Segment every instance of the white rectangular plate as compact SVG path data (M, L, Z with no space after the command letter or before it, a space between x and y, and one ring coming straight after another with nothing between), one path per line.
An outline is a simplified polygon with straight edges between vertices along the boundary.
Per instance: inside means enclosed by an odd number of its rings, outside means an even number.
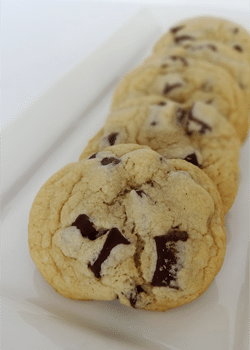
M2 159L3 163L2 214L2 349L44 349L48 350L75 349L104 349L205 350L246 350L248 341L248 286L249 200L249 137L243 145L240 160L241 175L238 194L234 204L226 217L227 240L227 251L223 267L207 291L197 301L163 313L131 309L122 305L118 301L106 302L84 302L69 300L56 293L41 276L34 265L29 255L27 236L28 215L34 198L40 187L52 174L71 161L76 161L87 142L102 125L109 109L112 93L118 81L124 73L142 60L150 50L157 37L168 27L184 17L201 14L205 12L190 9L184 12L177 8L163 9L154 10L155 19L148 11L142 11L134 17L100 48L66 75L17 120L3 131ZM224 15L248 27L248 14L223 12L218 15ZM214 11L206 11L209 15Z

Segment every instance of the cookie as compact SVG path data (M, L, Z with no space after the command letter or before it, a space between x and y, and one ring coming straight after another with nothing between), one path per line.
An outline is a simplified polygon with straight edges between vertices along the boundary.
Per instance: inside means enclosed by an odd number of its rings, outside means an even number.
M199 40L214 40L227 45L234 50L238 57L242 56L250 64L250 34L240 25L229 20L217 17L207 16L201 16L187 19L178 23L168 30L168 32L161 37L156 43L153 49L155 51L161 50L163 48L173 44L181 46L193 43Z
M121 303L134 308L163 311L192 301L205 292L221 268L225 254L226 244L226 237L220 196L213 183L202 170L183 160L167 160L151 149L130 144L113 146L84 160L67 165L51 177L42 187L38 193L31 208L29 222L29 244L31 256L40 272L57 292L69 298L85 300L110 300L118 298Z
M190 106L181 104L156 96L148 97L135 100L131 100L120 109L112 112L108 116L105 124L101 131L90 141L80 156L80 160L102 150L111 145L130 143L137 143L141 145L146 145L167 158L179 158L188 161L201 168L212 180L216 185L222 199L224 213L226 214L231 207L235 199L237 193L239 177L239 164L240 142L232 125L224 118L223 118L213 106L198 101Z
M212 105L227 119L231 122L234 127L241 142L243 142L248 134L249 124L249 104L250 102L242 92L233 78L225 69L206 62L188 57L184 57L175 60L171 55L159 64L158 59L147 64L143 63L125 75L117 85L113 95L111 109L117 108L123 103L129 99L133 99L153 94L168 98L177 102L191 104L198 100Z
M233 48L225 44L212 40L199 40L192 42L185 45L173 45L167 46L161 49L156 51L145 60L147 62L153 60L157 58L163 61L163 63L167 56L171 56L176 60L185 60L185 57L191 57L204 60L219 66L227 70L232 76L235 80L242 91L247 94L248 101L250 98L250 67L249 63L245 60L243 56L236 54Z

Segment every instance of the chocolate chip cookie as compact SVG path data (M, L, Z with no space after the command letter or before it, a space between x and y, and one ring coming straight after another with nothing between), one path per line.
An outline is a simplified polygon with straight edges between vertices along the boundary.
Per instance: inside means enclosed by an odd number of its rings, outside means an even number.
M166 159L149 148L129 144L113 146L86 159L67 165L56 173L42 186L34 201L30 212L29 225L29 244L31 256L40 272L57 292L69 298L84 300L110 300L118 298L122 304L135 308L163 311L192 301L205 292L221 268L225 254L226 240L223 215L220 196L213 183L202 170L185 161Z
M169 29L167 33L162 36L156 43L154 47L154 52L170 45L183 46L195 43L196 41L203 40L212 40L220 42L227 45L234 50L237 55L244 57L248 64L250 63L250 34L240 25L229 20L222 18L210 16L201 16L187 19L178 23Z
M137 143L141 145L146 145L167 158L178 158L188 161L201 168L215 183L222 198L224 213L226 214L232 205L237 193L239 177L239 167L238 163L240 150L240 142L232 125L224 118L223 118L213 106L198 101L191 105L184 105L156 96L151 96L138 99L131 100L123 105L121 109L111 112L108 116L105 124L101 131L91 140L81 154L80 159L87 157L92 154L100 151L111 145L130 143Z

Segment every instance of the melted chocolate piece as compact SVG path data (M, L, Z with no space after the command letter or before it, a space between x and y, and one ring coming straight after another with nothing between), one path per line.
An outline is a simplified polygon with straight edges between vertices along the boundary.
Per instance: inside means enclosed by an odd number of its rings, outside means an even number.
M156 243L157 255L157 259L156 268L151 284L153 286L161 287L168 286L171 288L178 289L176 281L178 269L177 265L174 267L177 263L178 258L176 256L177 250L175 244L178 240L185 241L188 239L188 235L186 231L182 231L178 229L171 229L166 235L162 236L158 236L154 237Z
M214 101L211 99L210 99L205 102L206 104L210 104Z
M168 65L164 63L164 64L161 65L161 68L167 68L168 66Z
M162 101L157 104L160 106L165 106L166 104L166 102L164 101Z
M152 126L154 126L158 124L158 123L154 121L149 124Z
M135 291L132 292L129 299L130 303L133 308L135 308L136 302L137 302L137 298L139 293L144 292L143 288L140 285L136 286L136 287Z
M187 113L187 111L181 108L178 108L176 111L176 118L178 122L183 123L184 119L185 120Z
M91 155L88 159L92 159L96 158L97 153L95 153Z
M85 237L92 241L103 235L108 231L106 230L101 230L97 231L94 227L92 222L90 222L89 218L86 214L82 214L77 217L77 218L72 224L71 226L76 226L80 231L83 237Z
M191 36L187 35L183 35L179 36L176 36L174 39L174 40L176 44L180 44L184 41L189 40L195 40L195 38Z
M178 26L170 28L170 32L174 34L177 33L177 32L185 27L185 25L180 25L182 26Z
M157 236L160 237L165 237L166 242L170 241L172 242L176 242L180 240L184 242L187 241L188 237L188 235L186 231L182 231L177 228L172 228L167 234L163 236Z
M164 88L163 93L165 95L169 93L171 91L176 88L181 87L184 85L180 83L171 84L173 85L167 83Z
M111 133L108 137L108 141L111 146L115 144L116 139L118 135L118 133Z
M236 34L239 32L239 27L238 29L237 27L233 29L233 33Z
M239 52L243 52L243 48L239 45L234 45L233 48Z
M183 66L188 66L188 62L187 61L184 57L178 56L170 56L170 60L171 59L174 61L180 60L183 64Z
M213 88L209 82L205 82L201 87L201 89L205 92L212 92L213 90Z
M207 44L207 47L213 51L217 51L217 47L215 45L211 44Z
M143 196L141 195L146 193L142 190L135 190L137 194L141 197Z
M107 238L101 251L98 257L93 264L89 263L88 266L90 269L94 274L96 278L100 278L101 268L102 263L107 259L110 254L111 250L118 245L121 244L129 245L130 243L121 233L117 228L112 228L108 234Z
M188 111L181 108L178 108L176 111L176 118L178 122L182 124L187 135L191 135L194 133L192 132L197 132L200 134L205 134L207 130L208 131L212 131L212 128L208 125L202 121L196 118L192 115L192 110ZM190 127L191 122L193 122L199 125L200 127L200 129L198 130L192 131Z
M195 153L193 153L189 155L185 158L183 159L191 163L196 166L200 167L199 163L198 162L197 157Z
M137 293L139 293L144 292L143 288L139 285L136 287Z
M212 128L208 125L202 121L196 118L192 115L192 110L190 110L188 116L188 120L186 126L186 131L187 135L192 135L193 133L194 132L190 129L189 128L190 121L194 122L200 126L200 128L198 132L200 134L205 134L207 130L210 131L212 131Z
M116 165L120 163L121 161L120 159L113 157L106 157L102 159L101 164L105 166L109 164Z

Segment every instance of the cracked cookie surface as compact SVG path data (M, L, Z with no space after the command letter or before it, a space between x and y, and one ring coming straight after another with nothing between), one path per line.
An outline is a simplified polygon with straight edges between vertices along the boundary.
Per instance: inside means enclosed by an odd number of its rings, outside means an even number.
M240 150L240 142L232 125L222 116L217 111L212 105L202 103L198 101L191 105L183 105L161 97L151 96L128 101L121 106L121 108L110 113L107 118L104 126L98 134L91 139L79 158L80 160L106 148L111 145L125 143L135 143L148 146L165 157L183 159L190 162L199 167L209 176L216 185L222 199L224 211L225 215L232 205L236 196L238 187L239 167L238 162Z
M225 255L226 237L220 196L214 185L202 170L182 160L167 160L149 148L137 145L128 144L113 146L86 159L67 165L51 177L42 187L35 198L30 212L29 227L29 244L31 256L39 270L56 291L68 298L86 300L111 300L117 298L125 305L136 308L163 311L189 302L199 297L209 286L220 269Z

